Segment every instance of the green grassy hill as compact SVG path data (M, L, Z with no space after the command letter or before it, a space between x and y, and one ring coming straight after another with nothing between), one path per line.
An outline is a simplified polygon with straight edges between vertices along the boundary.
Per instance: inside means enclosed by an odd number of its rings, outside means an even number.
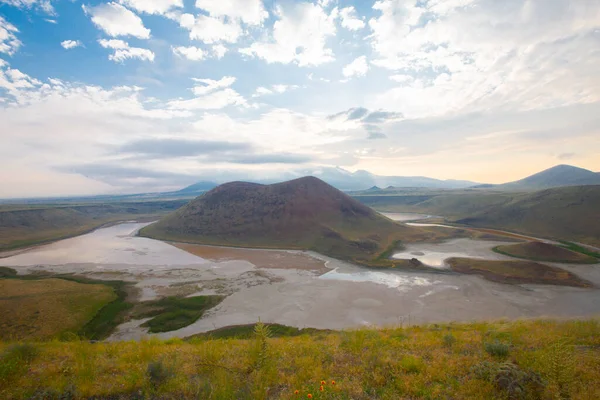
M390 196L356 195L356 199L381 211L398 212L417 212L440 215L452 222L480 227L503 229L543 237L577 241L600 247L600 185L557 188L525 193L512 193L487 190L433 191L411 192L401 196L396 194Z
M0 251L13 249L78 235L87 232L107 223L132 219L154 219L178 208L187 203L187 200L166 201L130 202L103 204L55 205L0 205Z
M278 399L335 399L339 400L404 399L600 399L600 323L596 321L536 321L429 325L377 330L369 329L341 332L314 332L297 336L272 338L267 327L256 326L251 339L227 339L197 338L186 341L179 339L164 341L152 339L135 342L93 343L83 341L32 343L0 343L0 399L114 399L118 400L151 399L255 400Z
M235 182L222 185L200 197L156 223L141 230L140 235L165 240L232 246L274 248L311 249L333 257L365 262L375 257L398 240L411 240L433 238L435 233L395 223L319 179L308 177L291 181L272 185L263 185L240 182Z

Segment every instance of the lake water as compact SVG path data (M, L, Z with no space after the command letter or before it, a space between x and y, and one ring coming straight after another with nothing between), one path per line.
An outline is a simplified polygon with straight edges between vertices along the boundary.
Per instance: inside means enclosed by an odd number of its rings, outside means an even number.
M298 262L298 252L280 252L295 257L289 262L282 262L282 268L258 268L248 260L239 259L244 252L233 252L228 260L211 260L195 256L161 241L136 237L135 232L146 224L125 223L101 229L88 234L42 246L2 259L1 264L25 273L43 270L56 273L77 273L100 279L121 279L136 282L142 301L169 295L225 294L225 300L194 324L179 330L157 335L163 337L183 337L229 325L252 323L259 319L304 328L339 329L373 325L382 326L399 324L545 316L596 316L600 314L600 290L531 285L515 286L492 283L475 276L378 270L366 269L310 252L303 254L325 262L327 272L288 268ZM444 243L412 245L395 256L400 257L424 253L420 257L433 264L452 254L486 258L504 257L490 250L497 243L458 239ZM147 334L140 321L131 321L119 328L111 340L136 339ZM592 266L563 266L600 286L600 269Z
M383 215L392 220L401 222L414 221L424 220L427 219L436 217L432 215L413 213L380 213Z

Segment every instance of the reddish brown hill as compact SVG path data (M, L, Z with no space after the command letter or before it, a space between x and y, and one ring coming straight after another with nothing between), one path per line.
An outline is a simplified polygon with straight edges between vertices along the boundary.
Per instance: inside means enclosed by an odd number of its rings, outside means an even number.
M257 247L276 247L312 249L332 256L357 259L369 259L378 254L396 240L428 236L422 230L395 223L324 182L314 177L306 177L273 185L263 185L241 182L233 182L222 185L199 197L177 211L143 230L142 235L161 239L210 244Z

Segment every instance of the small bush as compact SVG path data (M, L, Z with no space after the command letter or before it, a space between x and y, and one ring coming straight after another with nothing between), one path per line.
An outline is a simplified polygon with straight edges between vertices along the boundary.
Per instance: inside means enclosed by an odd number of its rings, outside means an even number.
M151 385L155 389L159 387L165 383L169 379L173 376L173 372L171 368L168 367L160 360L149 363L147 370L147 375Z
M522 399L537 398L546 384L537 373L530 371L525 371L521 369L515 364L508 362L500 364L484 361L472 367L471 372L475 378L492 383L496 389L505 393L509 399Z
M443 340L444 346L449 348L453 346L456 341L456 338L451 334L446 334L445 336L444 334Z
M400 365L405 372L411 374L415 374L420 373L424 366L424 364L422 360L416 357L412 356L405 356L401 361Z
M14 375L18 374L22 370L26 369L27 365L35 359L39 353L38 348L31 344L23 343L21 344L15 344L8 347L0 356L0 382L8 379Z
M505 358L509 355L510 349L510 345L508 344L497 341L489 342L484 344L485 351L489 354L495 357L501 358Z

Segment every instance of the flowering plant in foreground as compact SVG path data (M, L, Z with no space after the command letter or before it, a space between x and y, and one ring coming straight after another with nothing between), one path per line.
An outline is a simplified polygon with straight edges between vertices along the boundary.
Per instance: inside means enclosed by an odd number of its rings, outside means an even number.
M319 388L319 392L326 392L327 381L321 379ZM313 398L313 394L309 392L305 395L308 399L312 399ZM301 394L300 390L295 389L297 390L294 390L294 395L299 396ZM331 385L332 389L336 384L336 380L331 380Z

